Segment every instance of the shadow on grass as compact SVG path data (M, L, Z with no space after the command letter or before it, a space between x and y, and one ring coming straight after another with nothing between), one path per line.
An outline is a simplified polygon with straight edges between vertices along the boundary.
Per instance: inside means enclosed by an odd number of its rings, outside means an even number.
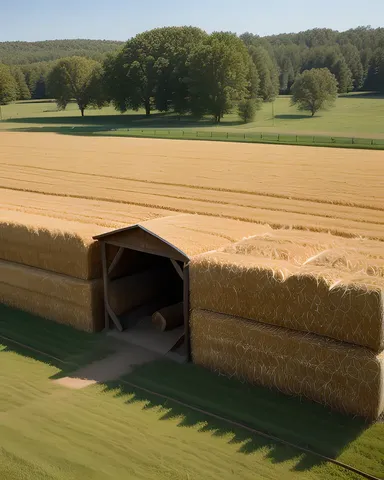
M352 94L339 94L338 97L341 98L355 99L367 99L380 100L384 99L384 94L382 93L376 92L378 93L372 92L356 92Z
M153 113L149 116L138 114L116 115L105 115L73 116L54 117L50 116L34 117L22 117L5 119L7 123L15 123L49 125L68 125L85 127L88 126L99 126L107 129L112 127L141 128L172 128L193 127L202 127L215 125L214 121L210 118L197 119L190 116L181 116L165 113ZM235 126L243 123L240 121L225 121L225 126Z
M279 114L281 115L276 115L275 118L283 120L294 120L305 119L309 119L313 118L311 115L307 114Z
M195 428L202 432L207 432L216 437L228 438L228 443L238 445L238 452L248 455L258 450L265 450L267 458L273 463L294 461L293 471L306 471L324 462L319 458L237 426L233 426L203 412L208 412L248 426L262 432L336 459L346 447L360 436L369 426L363 419L354 419L331 411L317 404L281 394L264 388L243 384L236 380L216 375L193 364L181 365L164 359L140 366L121 380L132 383L130 385L119 380L104 383L104 390L113 392L114 396L126 399L127 404L144 403L144 410L156 409L161 411L160 422L177 418L179 428ZM29 346L37 350L27 349L13 342L8 342L0 338L0 343L5 344L7 349L57 367L61 371L51 379L61 378L74 371L74 367L40 354L36 350L48 353L64 361L84 365L100 357L101 352L105 353L105 336L85 333L0 305L0 335ZM174 399L202 410L197 411L178 403ZM170 397L174 400L168 400L151 392Z

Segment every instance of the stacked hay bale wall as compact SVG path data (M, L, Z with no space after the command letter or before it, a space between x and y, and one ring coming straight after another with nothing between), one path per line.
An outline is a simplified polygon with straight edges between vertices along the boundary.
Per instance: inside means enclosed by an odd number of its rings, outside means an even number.
M354 274L347 274L337 269L310 266L298 267L281 260L272 260L243 255L220 252L196 258L191 265L191 306L255 320L296 330L313 333L378 350L382 349L384 340L384 279Z
M0 261L0 302L7 305L62 323L67 324L79 329L92 332L100 330L103 325L104 314L102 293L103 287L101 279L89 281L75 278L5 261Z
M299 395L333 407L347 413L364 416L368 418L377 418L384 408L384 353L377 354L366 348L344 344L330 339L311 334L305 334L278 327L272 327L268 325L210 311L195 309L191 315L191 337L193 357L194 362L208 367L217 372L237 377L243 380L275 388L287 394Z
M191 343L193 360L216 371L281 390L289 394L300 395L349 413L375 418L384 410L384 359L382 351L384 344L384 277L380 268L383 252L377 245L371 246L364 241L336 239L330 235L305 234L307 232L274 232L269 234L251 238L217 251L193 257L190 266Z
M100 232L100 228L71 221L18 212L0 210L0 259L38 268L52 272L59 273L80 279L89 280L101 277L101 269L100 252L98 243L92 240L92 236Z
M104 324L103 289L101 277L101 257L98 243L91 239L94 234L100 232L100 228L75 222L13 211L0 210L0 302L18 309L87 331L100 331Z

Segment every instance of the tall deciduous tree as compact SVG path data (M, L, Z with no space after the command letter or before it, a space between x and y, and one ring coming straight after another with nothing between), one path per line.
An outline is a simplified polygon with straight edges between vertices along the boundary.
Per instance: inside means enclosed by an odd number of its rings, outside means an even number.
M163 111L173 108L180 112L186 111L188 107L188 90L186 84L186 60L189 54L208 34L199 29L192 27L166 27L148 31L140 34L128 41L120 53L105 62L106 82L109 94L116 108L122 112L131 108L135 110L144 107L148 116L153 108Z
M100 63L83 57L75 57L66 58L59 61L49 74L48 79L48 85L50 94L55 98L59 108L65 109L68 103L74 98L80 110L82 116L84 116L84 111L88 106L92 106L100 108L107 102L103 91L102 72L102 67Z
M346 43L341 46L341 51L349 69L351 71L353 84L354 89L359 89L363 86L364 78L364 71L360 55L358 50L355 46L350 43Z
M337 97L337 81L334 75L326 68L315 68L303 72L296 80L292 87L292 104L297 105L300 110L306 111L310 111L312 116L314 116L316 112L334 104Z
M17 100L27 100L31 98L31 95L28 87L26 82L24 74L20 68L18 67L13 66L12 68L11 66L11 72L16 82L17 86Z
M0 104L4 105L13 101L17 100L17 84L11 72L10 68L6 65L0 63Z
M368 72L365 86L370 90L384 92L384 48L378 48L373 54L371 60L370 66Z
M279 91L279 79L277 67L273 59L263 47L250 45L249 49L249 53L254 63L260 80L259 95L264 101L272 101L277 95Z
M229 112L237 101L253 96L257 87L252 83L258 80L249 58L245 45L235 34L222 32L213 34L191 54L188 62L189 74L188 82L191 101L191 110L194 115L199 116L210 113L218 124L224 114Z

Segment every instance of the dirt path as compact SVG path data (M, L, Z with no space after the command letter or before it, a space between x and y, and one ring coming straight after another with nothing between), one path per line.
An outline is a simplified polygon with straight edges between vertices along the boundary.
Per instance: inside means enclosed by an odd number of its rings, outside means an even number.
M54 383L71 389L81 389L94 384L114 380L133 371L137 367L146 363L159 359L160 355L135 345L125 345L118 347L116 351L102 360L96 361L76 371L71 375L59 379L53 380Z

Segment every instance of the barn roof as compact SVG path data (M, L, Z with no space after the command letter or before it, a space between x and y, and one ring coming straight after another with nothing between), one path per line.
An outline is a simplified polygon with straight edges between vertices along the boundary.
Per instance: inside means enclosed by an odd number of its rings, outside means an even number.
M151 253L185 261L198 254L221 248L252 235L270 232L271 228L267 225L256 225L252 223L224 218L190 214L181 214L146 221L124 228L95 236L94 239L122 247Z

